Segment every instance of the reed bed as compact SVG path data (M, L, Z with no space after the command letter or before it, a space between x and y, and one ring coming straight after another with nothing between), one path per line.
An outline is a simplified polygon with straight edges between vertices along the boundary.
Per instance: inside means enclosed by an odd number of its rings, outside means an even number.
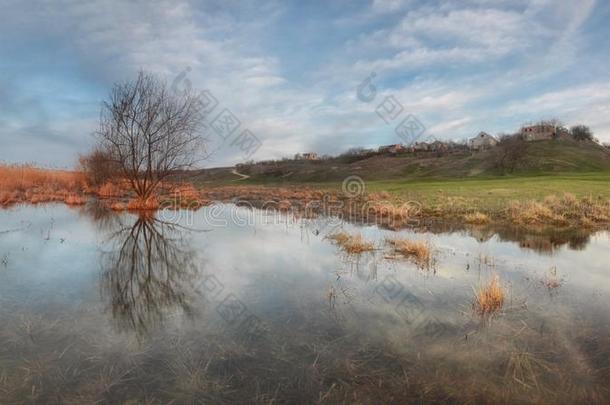
M526 201L524 202L514 201L509 204L505 210L506 216L512 223L519 225L552 225L561 226L578 225L587 227L602 224L606 224L610 223L610 201L602 198L595 199L590 197L586 197L579 199L572 194L566 193L561 197L554 195L547 196L543 201Z
M81 196L86 188L86 182L83 174L79 172L73 172L58 170L41 169L28 165L0 165L0 206L8 206L19 203L28 202L33 203L56 202L65 202L72 205L78 205L82 203Z

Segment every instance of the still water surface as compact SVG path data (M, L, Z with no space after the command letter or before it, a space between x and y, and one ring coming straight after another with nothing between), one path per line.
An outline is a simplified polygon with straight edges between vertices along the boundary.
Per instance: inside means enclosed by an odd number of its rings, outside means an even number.
M196 212L164 211L154 217L111 213L92 205L78 210L58 204L0 210L0 403L307 403L506 402L557 403L610 401L610 238L606 232L585 236L550 235L544 238L487 229L453 232L392 231L327 219L303 220L225 205L205 208ZM384 240L397 237L428 241L435 250L434 268L422 270L410 261L394 258ZM508 294L502 311L491 317L480 317L472 309L475 288L497 276ZM377 245L377 251L356 256L345 254L325 236L338 229L360 234Z

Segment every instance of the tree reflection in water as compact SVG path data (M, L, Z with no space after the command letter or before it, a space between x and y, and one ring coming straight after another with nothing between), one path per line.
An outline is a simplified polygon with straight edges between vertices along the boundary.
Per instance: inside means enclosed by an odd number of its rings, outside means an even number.
M187 315L192 315L192 303L195 297L194 281L198 273L194 252L185 236L185 230L175 224L167 223L155 218L153 213L140 213L134 223L128 226L122 223L110 233L109 244L110 250L102 252L101 292L104 298L109 299L112 313L119 330L135 330L139 335L144 334L152 327L163 322L165 318L181 312Z

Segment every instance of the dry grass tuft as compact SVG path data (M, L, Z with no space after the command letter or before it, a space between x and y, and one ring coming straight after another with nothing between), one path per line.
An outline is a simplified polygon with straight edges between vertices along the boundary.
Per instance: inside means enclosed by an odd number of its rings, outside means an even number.
M492 314L502 309L505 298L505 292L503 287L501 284L498 276L494 276L492 280L487 284L481 286L475 290L475 300L473 304L473 307L478 314L483 315Z
M110 205L110 209L114 211L123 211L127 210L127 204L124 204L126 203L115 201L117 202L112 202Z
M566 226L571 224L575 224L587 227L591 227L597 224L607 224L610 220L610 201L601 198L595 199L588 197L583 198L579 200L573 194L565 193L562 198L555 195L547 196L542 202L532 201L520 202L514 201L509 204L506 210L507 218L512 222L518 225L549 225Z
M373 251L375 249L374 244L365 240L360 234L354 235L350 235L345 232L338 232L327 237L332 240L344 250L348 253L353 254L357 254L369 251Z
M160 205L161 208L176 209L184 208L185 209L196 210L207 204L209 202L201 198L201 193L191 184L184 184L176 186L170 187L169 197L168 195L162 201Z
M398 253L407 258L412 260L421 268L431 269L433 262L433 250L430 243L419 241L414 241L406 239L388 239L387 243L391 245L396 253Z
M101 186L97 189L97 194L101 197L108 198L121 196L123 194L119 186L111 182L107 182Z
M490 220L489 216L483 213L479 212L474 212L476 213L470 213L465 215L464 218L465 222L471 224L475 224L480 225L487 224L491 221Z
M64 202L68 205L82 205L86 204L87 200L85 197L79 195L73 194L71 194L66 196Z
M557 270L556 266L552 266L549 270L542 281L543 285L548 289L550 290L554 290L558 288L563 284L563 280L557 275Z
M147 199L135 198L130 200L127 205L128 210L142 211L149 210L157 210L159 207L159 203L155 197L150 197Z

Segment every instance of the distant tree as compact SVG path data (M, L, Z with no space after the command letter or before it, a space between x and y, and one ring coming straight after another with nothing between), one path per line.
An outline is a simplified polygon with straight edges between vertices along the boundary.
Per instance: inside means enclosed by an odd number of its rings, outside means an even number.
M122 176L130 182L139 199L146 200L152 196L160 183L169 176L178 171L190 168L197 160L197 153L203 143L199 131L204 118L203 109L204 104L198 95L193 94L190 89L179 92L172 91L167 84L151 74L141 71L135 80L115 85L111 91L109 99L103 103L98 134L99 143L97 148L119 168Z
M88 154L80 156L79 159L80 170L84 173L88 183L93 186L100 186L117 176L121 171L120 166L111 158L113 157L107 151L97 148Z
M557 118L550 118L552 119L542 120L537 124L542 125L548 125L556 127L561 127L564 125L562 121Z
M570 129L570 133L575 140L580 141L593 141L594 139L593 134L589 127L584 125L575 125L577 126L572 126Z
M355 156L363 154L364 148L360 147L352 147L345 152L345 155L350 156Z
M520 134L516 134L514 135L501 135L498 143L495 149L497 154L495 165L498 169L504 173L513 173L515 170L523 160L527 151L527 143L522 138Z

